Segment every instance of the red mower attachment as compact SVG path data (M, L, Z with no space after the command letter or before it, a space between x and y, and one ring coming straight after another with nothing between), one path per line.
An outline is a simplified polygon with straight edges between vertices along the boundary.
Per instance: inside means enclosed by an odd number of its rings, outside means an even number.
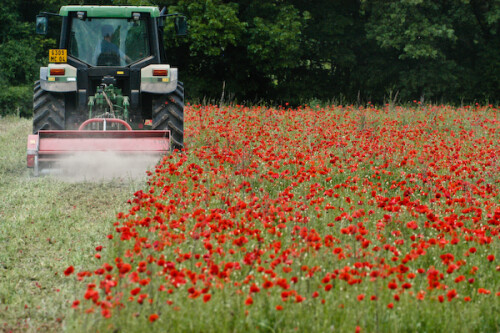
M166 154L170 151L170 131L166 130L132 130L129 124L120 119L112 118L94 118L83 122L78 130L40 130L38 134L29 135L27 147L27 166L34 169L34 175L37 176L42 173L49 173L52 168L57 169L57 162L65 157L80 153L105 152L112 152L125 155L137 155L139 159L143 154L150 155L156 155L160 156ZM102 123L102 130L85 130L88 124ZM123 125L127 130L107 130L108 125L113 124Z

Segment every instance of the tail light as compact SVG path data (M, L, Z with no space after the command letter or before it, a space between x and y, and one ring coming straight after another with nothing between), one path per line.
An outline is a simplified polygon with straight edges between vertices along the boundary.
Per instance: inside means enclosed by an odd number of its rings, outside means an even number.
M168 70L164 69L157 69L153 70L153 76L168 76Z
M51 68L50 71L50 75L53 76L61 75L65 75L65 69L63 68Z

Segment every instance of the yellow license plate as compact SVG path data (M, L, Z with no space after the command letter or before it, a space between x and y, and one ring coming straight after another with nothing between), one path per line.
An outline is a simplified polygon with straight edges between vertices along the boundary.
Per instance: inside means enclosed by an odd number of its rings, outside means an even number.
M49 62L52 63L66 63L67 61L67 50L65 49L50 49L49 52Z

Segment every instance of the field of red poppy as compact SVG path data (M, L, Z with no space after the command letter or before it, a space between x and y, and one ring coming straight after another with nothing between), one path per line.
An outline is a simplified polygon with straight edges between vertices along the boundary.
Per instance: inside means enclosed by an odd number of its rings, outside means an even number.
M65 325L67 329L94 331L246 332L250 331L285 332L363 331L372 332L500 332L500 111L494 106L453 107L415 104L409 107L361 107L343 106L289 108L192 106L185 108L187 151L164 157L148 174L147 185L129 200L129 210L119 213L113 226L102 226L109 240L96 247L95 257L82 270L69 267L64 271L68 278L82 281L72 301L72 314Z

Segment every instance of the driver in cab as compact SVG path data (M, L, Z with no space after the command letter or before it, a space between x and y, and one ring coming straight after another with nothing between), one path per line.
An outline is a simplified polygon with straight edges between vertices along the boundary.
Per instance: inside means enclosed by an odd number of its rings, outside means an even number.
M114 28L111 25L107 24L102 26L101 30L103 39L97 46L94 55L95 63L99 66L120 66L123 60L124 61L129 64L132 60L112 42L112 37L114 32Z

